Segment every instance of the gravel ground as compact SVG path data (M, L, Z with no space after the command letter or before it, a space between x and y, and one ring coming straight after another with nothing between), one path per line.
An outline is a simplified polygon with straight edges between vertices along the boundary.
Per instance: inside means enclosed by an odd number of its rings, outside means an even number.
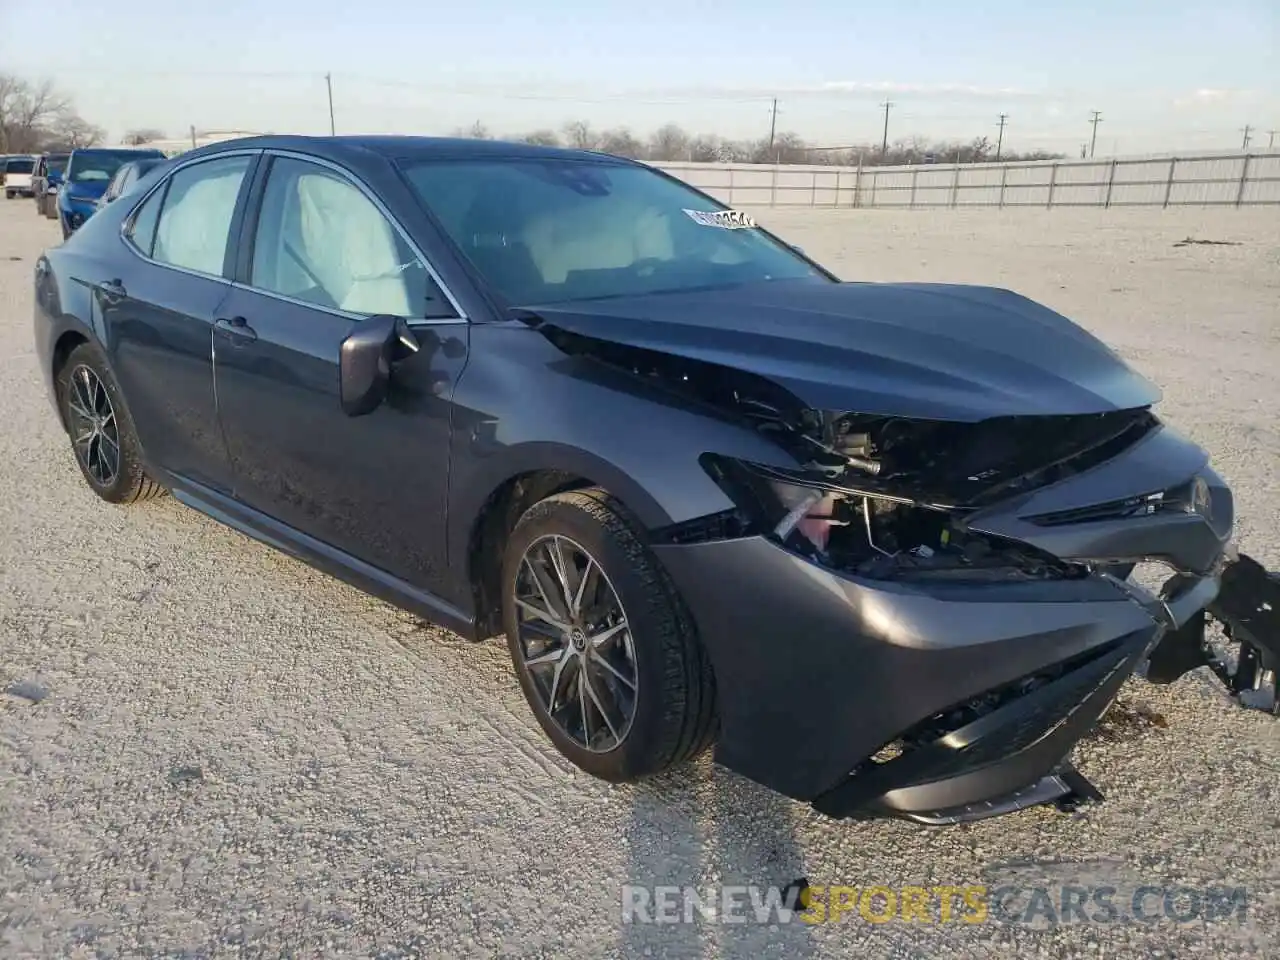
M964 827L930 831L901 823L834 823L706 763L637 787L611 787L578 775L551 750L526 710L500 644L469 645L165 499L130 510L101 504L82 483L47 400L32 354L30 276L40 248L56 242L56 227L17 200L0 207L0 485L0 683L0 863L0 956L250 955L795 956L991 957L1280 955L1276 839L1280 818L1280 722L1235 708L1198 674L1165 689L1131 682L1122 696L1127 709L1078 752L1079 763L1109 799L1072 816L1040 809ZM1236 491L1243 549L1280 567L1280 219L1273 210L876 212L760 210L762 219L849 278L962 280L1011 286L1080 319L1165 388L1164 414L1210 449ZM1182 923L869 923L855 914L831 925L622 924L621 884L785 883L800 874L824 885L1110 885L1124 891L1140 886L1248 887L1247 917ZM1188 236L1240 245L1174 245Z

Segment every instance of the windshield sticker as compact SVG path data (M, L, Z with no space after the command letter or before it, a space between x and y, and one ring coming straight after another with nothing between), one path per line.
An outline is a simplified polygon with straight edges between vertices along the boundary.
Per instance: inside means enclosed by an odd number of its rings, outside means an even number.
M698 224L725 229L742 229L755 228L757 225L751 216L744 212L735 210L717 211L698 211L690 209L683 209L685 213Z

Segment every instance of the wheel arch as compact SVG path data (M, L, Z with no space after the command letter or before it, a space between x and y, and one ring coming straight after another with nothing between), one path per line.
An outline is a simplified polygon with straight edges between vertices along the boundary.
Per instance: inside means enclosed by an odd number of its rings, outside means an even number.
M77 328L69 328L61 333L54 343L50 358L50 374L55 385L72 352L81 345L90 342L90 337ZM65 413L60 402L57 406L59 420L64 430L68 429Z
M555 443L531 443L509 451L504 470L493 473L485 484L469 485L469 495L457 498L475 504L451 518L450 556L461 558L474 609L477 639L500 633L500 577L502 562L501 546L524 512L537 502L567 490L599 487L619 501L635 518L642 529L655 528L670 523L670 515L648 491L616 465L585 451Z

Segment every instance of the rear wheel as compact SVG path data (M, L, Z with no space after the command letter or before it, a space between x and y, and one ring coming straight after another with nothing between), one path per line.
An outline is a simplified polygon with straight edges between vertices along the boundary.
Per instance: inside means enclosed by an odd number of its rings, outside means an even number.
M564 492L532 506L521 519L507 542L503 574L503 615L511 656L523 690L541 726L562 753L585 772L609 781L629 781L660 772L702 753L715 735L715 688L710 664L673 585L643 542L622 505L601 489Z
M132 421L115 380L100 349L91 343L83 343L72 351L57 377L58 399L78 464L87 483L100 498L113 503L129 503L154 497L164 492L162 487L148 476L143 465L142 453Z
M6 200L11 200L15 197L15 192L10 190L5 190L5 196Z

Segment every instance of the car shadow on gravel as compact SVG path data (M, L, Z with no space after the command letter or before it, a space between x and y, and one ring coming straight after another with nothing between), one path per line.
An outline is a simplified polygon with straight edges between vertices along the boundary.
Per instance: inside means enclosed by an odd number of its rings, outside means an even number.
M694 765L634 786L628 842L627 883L632 889L621 891L620 957L804 958L815 955L811 926L795 918L779 924L777 910L768 908L763 900L776 890L778 895L806 873L795 829L795 803L713 764L706 756ZM733 912L737 919L703 917L698 903L686 900L684 890L697 891L704 907L724 908L721 891L730 887L749 888L755 892L740 895ZM646 903L647 910L628 910L628 896ZM660 923L662 887L667 887L666 921Z

